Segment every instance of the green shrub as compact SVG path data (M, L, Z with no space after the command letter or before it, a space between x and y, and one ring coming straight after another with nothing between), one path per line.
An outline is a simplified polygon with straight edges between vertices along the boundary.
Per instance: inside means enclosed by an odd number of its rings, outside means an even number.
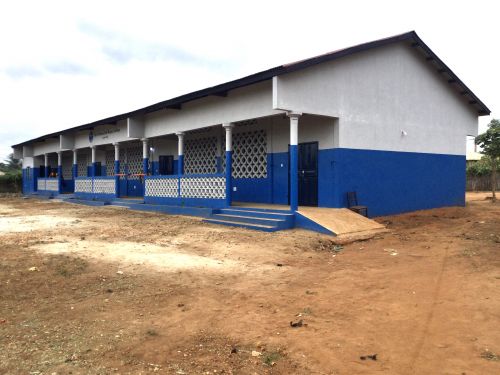
M489 157L485 156L483 158L475 162L471 163L467 165L466 170L467 176L485 176L490 175L492 171L492 167L491 160ZM498 170L500 166L498 165L499 163L497 162L497 170Z
M14 172L12 173L7 173L4 175L0 175L0 192L5 193L16 193L21 191L22 187L22 176L21 172Z

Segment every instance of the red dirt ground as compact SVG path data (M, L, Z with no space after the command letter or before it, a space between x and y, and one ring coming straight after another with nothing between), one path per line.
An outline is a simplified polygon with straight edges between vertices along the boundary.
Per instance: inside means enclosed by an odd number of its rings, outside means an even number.
M351 243L340 248L330 237L300 230L286 231L270 234L206 224L194 218L128 211L121 209L84 207L57 202L7 198L0 199L0 373L5 374L272 374L500 374L500 206L477 194L469 196L468 206L430 210L376 219L386 224L391 231L368 241ZM294 328L289 325L302 319L303 326ZM377 353L377 360L359 358Z

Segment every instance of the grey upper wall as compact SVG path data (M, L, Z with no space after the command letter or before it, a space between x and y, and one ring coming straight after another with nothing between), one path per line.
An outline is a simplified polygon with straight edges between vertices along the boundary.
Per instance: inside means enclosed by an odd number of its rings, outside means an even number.
M358 53L302 70L274 78L274 105L276 109L289 110L335 117L339 118L339 147L362 149L465 155L466 135L477 135L477 110L437 71L433 65L423 58L421 53L406 42L402 42Z

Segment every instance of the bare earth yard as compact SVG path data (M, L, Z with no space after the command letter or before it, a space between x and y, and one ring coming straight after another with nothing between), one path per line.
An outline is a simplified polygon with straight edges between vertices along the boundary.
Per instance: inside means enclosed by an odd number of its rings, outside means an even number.
M376 219L386 224L391 231L368 241L336 246L330 237L296 229L270 234L201 223L200 219L147 213L107 207L86 207L57 202L10 198L0 198L0 374L295 374L500 374L500 205L484 199L486 194L470 195L467 207L438 209ZM301 320L303 326L290 327ZM376 354L376 360L365 357Z

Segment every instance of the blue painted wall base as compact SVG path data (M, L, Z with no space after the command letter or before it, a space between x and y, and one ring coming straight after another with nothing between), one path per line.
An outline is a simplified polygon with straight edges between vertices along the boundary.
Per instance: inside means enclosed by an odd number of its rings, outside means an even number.
M347 192L353 191L357 193L359 205L367 205L371 217L446 206L463 206L465 202L465 156L421 153L365 150L339 148L318 150L318 206L331 208L347 207ZM246 202L288 204L289 166L288 153L267 154L267 178L254 179L231 178L231 185L237 189L231 193L232 200ZM156 204L172 204L190 206L206 206L223 207L219 199L212 202L191 199L172 202L165 198L154 198L150 197L146 200ZM142 196L143 190L140 180L130 180L119 178L119 190L123 195ZM32 168L29 173L23 168L23 194L29 194L37 191L37 179L40 173L38 168ZM178 163L174 163L175 169L182 169L183 160L182 156ZM70 192L75 181L64 180ZM93 168L89 167L90 175ZM63 186L63 192L67 189Z

